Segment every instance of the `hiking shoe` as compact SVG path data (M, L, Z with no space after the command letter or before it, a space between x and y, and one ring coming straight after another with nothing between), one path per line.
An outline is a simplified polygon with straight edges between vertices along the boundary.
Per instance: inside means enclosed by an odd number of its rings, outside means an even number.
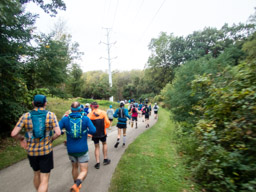
M79 192L82 186L81 184L78 186L75 184L71 187L70 192Z
M100 167L100 163L96 163L94 167L97 169L101 168Z
M118 141L114 146L116 149L118 147L119 143Z
M110 164L111 160L109 159L104 159L103 164L106 165Z

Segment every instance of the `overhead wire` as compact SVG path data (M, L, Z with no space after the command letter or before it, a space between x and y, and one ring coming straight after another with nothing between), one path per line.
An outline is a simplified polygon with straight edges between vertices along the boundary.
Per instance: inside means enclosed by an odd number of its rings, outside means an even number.
M115 9L114 16L112 24L112 28L111 26L112 30L114 27L116 16L119 3L119 0L117 0L117 3Z
M158 14L160 10L164 4L166 0L163 0L163 1L157 10L155 14L152 18L148 25L147 26L145 30L142 34L140 39L137 41L140 42L143 37L145 37L146 32L148 31L151 25Z
M139 14L141 9L144 2L144 0L142 0L141 5L140 3L139 8L134 18L132 23L134 23L135 22L137 17L138 17Z

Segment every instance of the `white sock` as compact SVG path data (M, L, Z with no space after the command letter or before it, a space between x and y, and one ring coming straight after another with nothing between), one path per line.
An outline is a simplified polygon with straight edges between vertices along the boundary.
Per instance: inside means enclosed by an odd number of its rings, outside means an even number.
M126 143L126 136L123 136L123 143Z

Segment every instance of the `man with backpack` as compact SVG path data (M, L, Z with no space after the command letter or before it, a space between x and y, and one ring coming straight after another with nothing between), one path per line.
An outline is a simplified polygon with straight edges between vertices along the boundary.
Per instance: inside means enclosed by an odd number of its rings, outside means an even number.
M137 123L137 118L139 113L142 113L139 111L138 110L135 104L134 103L131 109L132 119L131 127L133 127L134 122L135 120L135 126L136 124L135 128L137 129L138 128Z
M95 125L96 129L96 133L92 136L92 140L94 141L95 149L95 157L96 161L95 168L98 169L100 168L100 148L99 141L101 141L103 145L103 155L104 157L103 164L106 165L110 164L111 160L109 158L108 160L107 149L107 145L106 141L107 139L107 135L106 128L109 128L110 124L110 122L105 111L99 109L98 110L99 106L97 102L92 102L91 105L92 111L87 115L91 120L94 125Z
M149 127L149 116L150 110L148 106L146 105L148 104L146 104L143 109L145 118L146 129L147 128Z
M47 103L46 96L42 95L35 95L32 103L35 109L22 115L16 125L12 131L11 136L16 139L20 141L20 145L27 150L29 162L34 172L34 186L37 191L44 192L48 191L48 186L50 174L51 169L53 169L53 154L52 141L58 137L61 133L55 113L45 110L45 108ZM25 128L25 138L23 135L19 134L23 127Z
M71 112L68 116L64 116L59 123L61 129L66 128L67 144L67 149L69 157L72 163L72 174L74 181L74 183L70 190L73 192L78 192L82 186L81 184L87 175L89 156L87 140L87 134L93 134L96 132L96 128L88 117L81 114L81 106L79 102L73 102L71 106ZM78 171L80 167L80 172Z
M113 146L116 148L118 147L120 140L121 134L121 130L123 130L123 147L125 146L126 140L126 134L127 122L127 118L131 119L131 118L128 113L128 109L124 108L125 103L122 100L120 103L120 108L118 109L116 109L114 116L116 118L118 118L118 124L117 122L118 132L117 141L115 145Z
M155 115L155 119L159 118L158 117L158 110L159 108L156 102L153 108L153 110Z

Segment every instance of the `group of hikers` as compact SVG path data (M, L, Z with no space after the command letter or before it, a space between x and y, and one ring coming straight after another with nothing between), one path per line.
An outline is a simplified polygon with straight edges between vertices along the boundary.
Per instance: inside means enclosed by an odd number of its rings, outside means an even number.
M32 103L35 108L31 111L23 114L12 131L11 136L20 141L20 145L27 150L28 158L30 165L34 172L34 187L39 192L44 192L48 191L48 186L50 173L54 166L53 163L53 152L52 141L59 137L65 130L67 139L66 144L68 155L72 165L72 174L74 183L70 189L71 192L79 192L82 186L83 181L87 175L89 156L87 140L89 136L91 137L95 147L95 155L96 163L94 167L99 170L100 166L100 147L99 142L101 141L103 148L103 165L108 165L112 161L108 158L107 149L107 128L111 128L113 118L118 118L117 126L118 130L117 140L114 146L116 149L120 143L121 131L123 134L123 147L126 143L126 139L127 117L132 128L135 123L135 128L138 128L137 122L138 120L138 116L143 116L142 121L146 121L146 128L149 128L149 116L152 110L153 109L156 119L159 107L155 104L153 108L148 103L144 104L130 103L128 109L125 108L125 102L121 101L120 103L120 107L114 111L111 104L107 112L100 109L97 102L88 103L84 106L77 101L72 103L70 110L67 111L58 123L56 115L52 112L46 110L47 100L45 95L35 95ZM25 128L25 136L21 134L22 128Z

